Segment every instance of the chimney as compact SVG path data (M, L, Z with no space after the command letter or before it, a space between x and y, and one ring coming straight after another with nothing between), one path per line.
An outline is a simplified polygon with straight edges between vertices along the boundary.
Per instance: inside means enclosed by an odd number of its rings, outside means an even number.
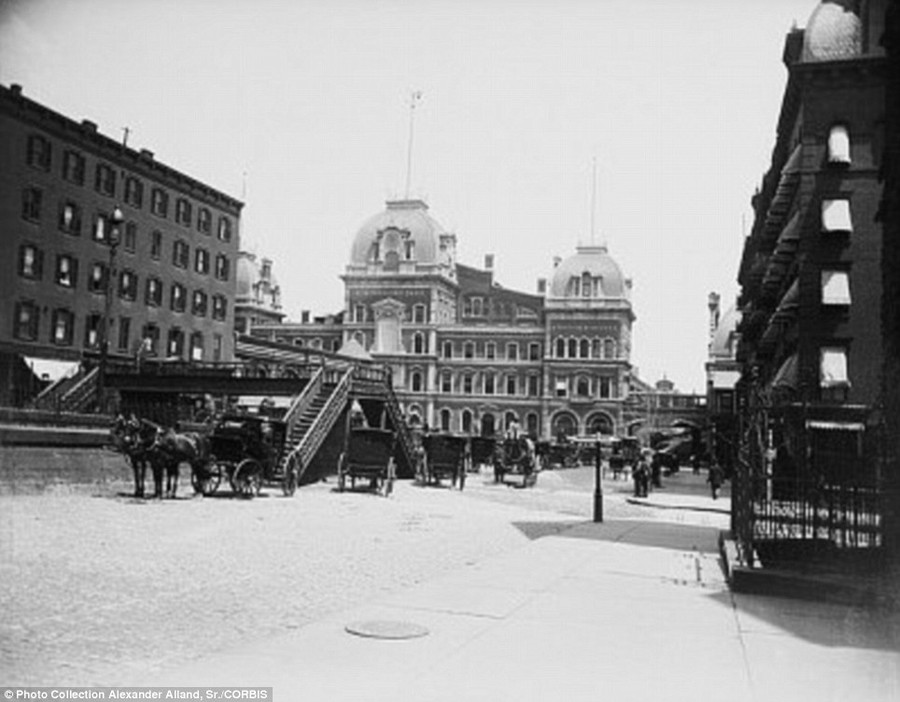
M537 293L542 295L546 293L547 282L546 278L537 278Z
M83 119L81 124L84 130L89 132L96 133L99 126L94 122L87 119Z
M19 84L11 84L9 89L11 94L16 97L21 96L22 92L22 86Z
M484 268L489 271L493 270L494 266L494 254L486 254L484 258Z
M141 157L148 160L154 160L154 153L148 149L142 148L140 152Z
M310 320L310 311L308 310L302 310L301 313L301 323L306 324L308 324Z

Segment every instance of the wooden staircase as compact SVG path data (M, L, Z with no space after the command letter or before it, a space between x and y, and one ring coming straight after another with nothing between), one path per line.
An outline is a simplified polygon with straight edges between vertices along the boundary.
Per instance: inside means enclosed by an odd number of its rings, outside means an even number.
M33 400L34 408L65 412L84 412L88 410L97 402L99 368L95 367L87 371L81 370L73 376L61 378L47 387Z
M282 462L282 470L286 475L293 472L297 483L301 482L314 457L339 418L343 415L349 400L353 368L330 368L323 366L318 370L302 393L298 396L285 416L287 427L286 443L287 447Z

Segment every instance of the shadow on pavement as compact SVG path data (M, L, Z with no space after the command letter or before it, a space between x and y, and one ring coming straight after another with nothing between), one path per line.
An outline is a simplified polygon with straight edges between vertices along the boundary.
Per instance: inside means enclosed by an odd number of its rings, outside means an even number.
M709 595L712 600L735 611L742 636L762 636L785 635L798 638L824 647L865 649L900 652L900 613L862 604L853 605L751 594L734 594L728 590Z
M532 540L549 536L559 536L659 548L706 553L719 553L718 541L720 529L715 527L676 524L649 520L617 520L599 523L565 521L557 522L513 522L514 526L527 537Z

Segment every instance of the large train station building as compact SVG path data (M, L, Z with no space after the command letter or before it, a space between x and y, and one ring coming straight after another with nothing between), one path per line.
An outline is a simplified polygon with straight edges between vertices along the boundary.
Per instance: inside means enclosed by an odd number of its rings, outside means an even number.
M569 258L554 260L549 279L538 279L535 294L508 289L496 281L493 256L487 256L481 269L457 262L457 236L443 228L420 199L388 200L385 209L365 221L350 242L350 257L342 277L345 287L345 310L329 316L254 324L252 335L283 343L367 356L391 366L395 391L410 421L443 431L494 434L515 423L534 436L627 433L630 374L631 328L635 318L631 303L631 284L604 245L580 245ZM255 289L263 272L247 258L238 269L238 289Z

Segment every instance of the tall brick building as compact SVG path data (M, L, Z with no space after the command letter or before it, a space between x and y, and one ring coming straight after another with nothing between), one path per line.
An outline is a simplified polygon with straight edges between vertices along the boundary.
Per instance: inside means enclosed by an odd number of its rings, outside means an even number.
M136 151L99 133L96 124L89 121L76 122L23 96L21 86L0 87L0 229L0 403L21 402L27 377L20 373L23 357L94 361L102 341L107 288L111 287L109 339L110 356L133 356L143 343L150 355L199 360L231 360L233 353L235 269L238 252L241 202L157 161L149 150ZM117 207L125 219L114 232L111 215ZM118 237L110 282L111 242Z
M884 299L883 258L885 227L880 211L886 122L885 89L888 73L883 43L887 0L821 0L804 28L788 33L782 57L788 72L770 167L752 201L756 219L745 244L739 272L741 325L737 359L743 368L739 388L744 431L744 492L735 501L736 515L761 510L754 520L740 521L746 539L797 539L810 545L879 546L884 515L880 495L886 482L879 458L885 358L881 312L897 302Z

